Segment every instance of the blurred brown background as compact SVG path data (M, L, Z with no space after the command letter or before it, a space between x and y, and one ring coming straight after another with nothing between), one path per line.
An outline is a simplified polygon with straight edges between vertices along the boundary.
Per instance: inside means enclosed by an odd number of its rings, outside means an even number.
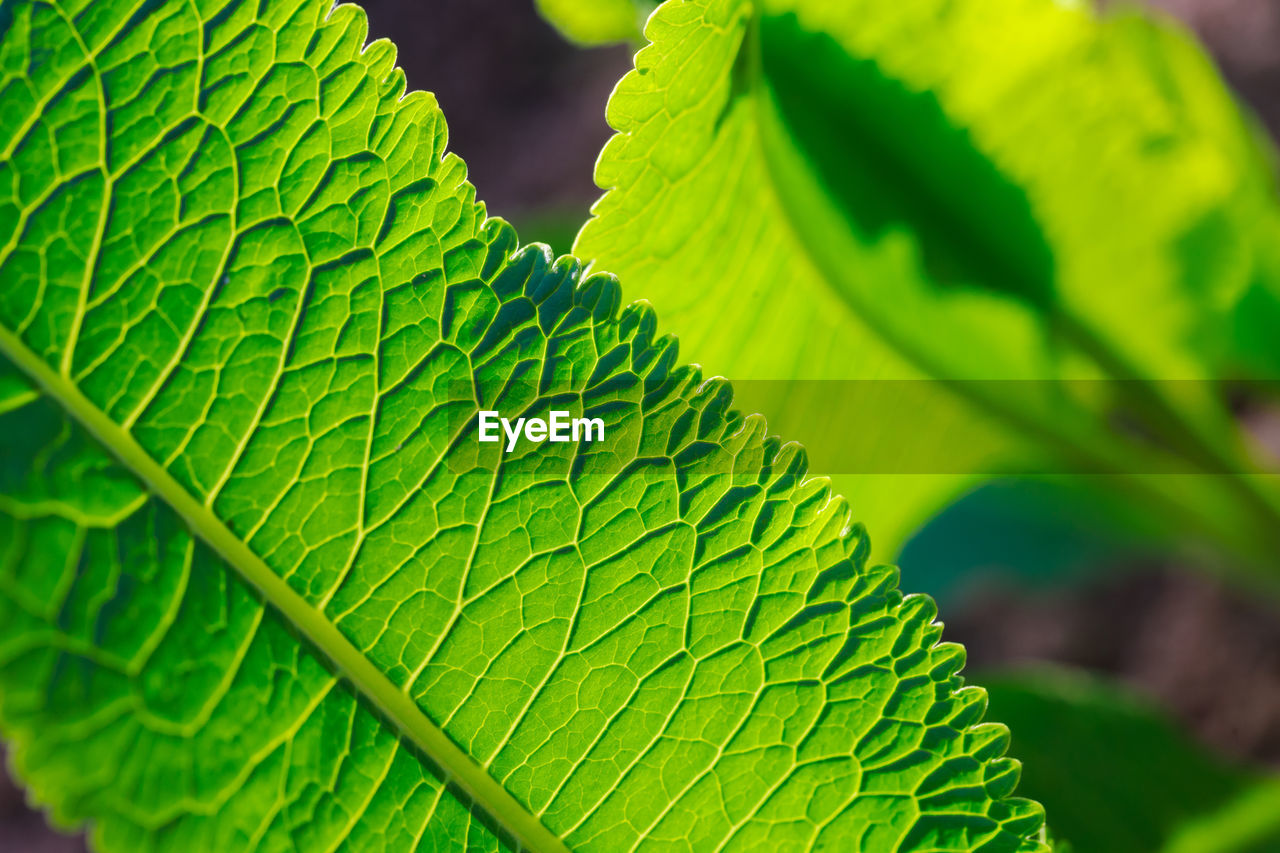
M1200 739L1229 754L1280 767L1280 621L1274 611L1205 580L1150 561L1111 566L1105 559L1090 581L1065 589L1035 590L992 574L977 573L978 581L960 585L943 605L948 638L969 648L970 669L1042 659L1082 666L1113 675L1157 700ZM564 252L597 193L591 178L595 157L609 135L603 108L614 83L631 65L627 48L581 51L570 46L537 17L529 0L366 0L372 38L393 37L411 87L435 91L450 123L452 148L468 161L472 180L491 211L515 222L524 239L544 240ZM1155 4L1192 25L1214 54L1231 82L1275 136L1280 136L1280 0L1156 0ZM0 849L24 853L68 853L85 849L82 837L53 833L11 780L0 774ZM909 564L904 572L904 588L917 592L928 583L914 583Z

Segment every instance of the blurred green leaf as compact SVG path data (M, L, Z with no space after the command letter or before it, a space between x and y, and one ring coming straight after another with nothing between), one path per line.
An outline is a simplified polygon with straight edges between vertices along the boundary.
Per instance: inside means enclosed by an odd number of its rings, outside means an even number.
M1040 667L1032 671L985 674L992 713L1009 722L1013 735L1010 751L1025 763L1021 789L1044 804L1054 838L1091 853L1175 853L1227 853L1254 849L1231 841L1232 837L1255 840L1280 825L1280 810L1264 819L1265 804L1276 807L1276 781L1216 756L1192 740L1151 704L1119 687L1081 672Z
M1274 853L1280 849L1280 780L1270 777L1247 788L1216 811L1191 820L1175 832L1163 853Z
M680 329L685 351L709 370L741 380L937 379L952 384L965 399L936 409L941 422L964 419L987 446L1012 459L1049 452L1112 469L1132 465L1136 444L1117 434L1109 415L1117 405L1135 409L1159 448L1207 468L1238 466L1246 453L1207 381L1247 359L1233 349L1233 306L1256 285L1270 287L1269 252L1278 221L1268 153L1203 54L1179 30L1129 13L1099 18L1078 5L1039 0L859 2L691 0L667 3L649 20L647 46L611 98L608 118L617 131L597 164L597 182L607 190L574 244L577 253L619 273L631 293L649 300ZM1127 484L1153 501L1173 500L1221 539L1256 554L1269 552L1276 504L1250 481L1174 485L1131 477ZM879 479L872 473L835 479L879 536L876 554L889 558L923 519L985 471ZM815 410L801 411L777 385L739 383L745 400L810 446L816 465L833 472ZM826 428L851 441L893 445L901 413L869 406L852 434L839 423ZM1018 401L972 390L972 379L1044 381L1042 399ZM1051 380L1107 379L1124 400L1079 400ZM1190 400L1168 400L1152 389L1151 380L1192 379Z
M553 256L558 257L571 253L573 240L582 223L582 209L574 207L557 208L525 210L510 220L526 244L536 242L545 244L551 249Z
M1097 490L1090 477L1062 476L1046 478L996 478L949 504L906 542L900 558L903 565L911 566L909 580L912 589L931 595L943 608L973 589L974 580L1011 582L1020 588L1056 590L1090 580L1118 565L1159 556L1162 532L1120 496Z
M657 5L657 0L535 0L539 12L569 40L586 46L637 41L641 36L641 30L645 19Z

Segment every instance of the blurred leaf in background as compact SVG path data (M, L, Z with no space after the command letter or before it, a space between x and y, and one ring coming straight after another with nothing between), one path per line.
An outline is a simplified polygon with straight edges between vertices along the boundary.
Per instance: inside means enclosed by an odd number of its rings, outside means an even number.
M1273 853L1280 848L1280 779L1265 779L1246 788L1235 798L1216 811L1188 821L1171 836L1164 853Z
M569 40L583 46L623 43L642 37L643 25L648 16L660 4L661 0L573 0L533 0L539 13Z
M932 379L956 385L957 398L928 412L942 424L965 419L1011 459L1048 454L1141 474L1140 448L1114 427L1115 413L1135 414L1159 452L1208 469L1248 470L1248 451L1211 384L1229 372L1275 375L1277 364L1237 332L1242 299L1268 303L1275 288L1278 222L1269 150L1196 44L1175 27L1130 13L1099 15L1077 5L1031 0L960 4L922 0L893 4L695 0L666 4L648 22L646 46L610 101L608 120L619 131L602 152L595 177L606 192L574 245L579 254L619 273L630 296L647 298L679 328L689 357L733 379ZM1277 501L1255 478L1160 480L1131 474L1123 482L1177 533L1198 523L1227 550L1257 558L1273 547ZM851 472L834 480L877 536L876 556L890 559L925 519L992 471L897 475ZM772 428L798 435L814 448L837 443L815 434L817 418L788 395L785 383L742 384L744 405L767 413ZM892 446L903 413L869 406L855 426L837 424L835 440ZM996 393L975 394L972 379L1045 381L1043 399L1014 403ZM1076 400L1053 379L1115 380L1116 400ZM1191 379L1189 399L1169 399L1153 381ZM840 471L815 452L815 466Z
M945 607L965 604L964 595L977 585L998 582L1016 589L1052 590L1104 576L1118 565L1153 558L1160 550L1160 530L1123 501L1100 496L1089 477L1062 477L1035 479L996 477L945 507L906 541L899 559L912 567L911 581Z
M1280 790L1276 780L1256 770L1227 762L1190 739L1155 707L1130 692L1077 671L1041 668L980 676L989 691L991 712L1009 723L1013 732L1010 753L1025 762L1021 790L1045 804L1055 842L1067 841L1075 850L1099 853L1260 853L1280 849Z
M586 46L638 41L641 37L644 21L657 5L656 0L593 0L586 2L579 0L535 0L539 12L573 42Z

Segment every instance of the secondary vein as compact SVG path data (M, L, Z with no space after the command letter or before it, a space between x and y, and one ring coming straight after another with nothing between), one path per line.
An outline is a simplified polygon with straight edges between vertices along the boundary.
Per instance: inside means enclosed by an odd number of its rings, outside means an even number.
M126 431L110 418L75 385L27 347L10 329L0 326L0 351L54 399L108 451L179 515L193 531L211 547L335 667L365 697L446 775L446 781L456 785L525 849L542 853L568 853L566 846L462 749L328 620L224 525L211 508L195 498Z

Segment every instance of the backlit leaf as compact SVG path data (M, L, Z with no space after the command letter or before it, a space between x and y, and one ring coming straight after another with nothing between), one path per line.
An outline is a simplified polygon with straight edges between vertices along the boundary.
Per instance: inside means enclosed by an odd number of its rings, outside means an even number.
M868 565L865 533L824 481L808 479L802 450L765 436L763 420L733 413L729 387L681 366L648 307L622 308L615 280L517 242L512 229L477 205L432 96L407 92L389 42L366 43L364 12L318 0L156 0L1 0L0 5L0 668L0 722L18 774L60 826L92 821L92 843L101 851L214 850L690 849L1039 850L1040 808L1010 795L1018 774L1002 726L980 723L986 696L957 677L963 651L943 643L931 601L898 593L895 569ZM605 420L600 443L503 446L477 441L477 411L492 408L514 417L561 409Z

